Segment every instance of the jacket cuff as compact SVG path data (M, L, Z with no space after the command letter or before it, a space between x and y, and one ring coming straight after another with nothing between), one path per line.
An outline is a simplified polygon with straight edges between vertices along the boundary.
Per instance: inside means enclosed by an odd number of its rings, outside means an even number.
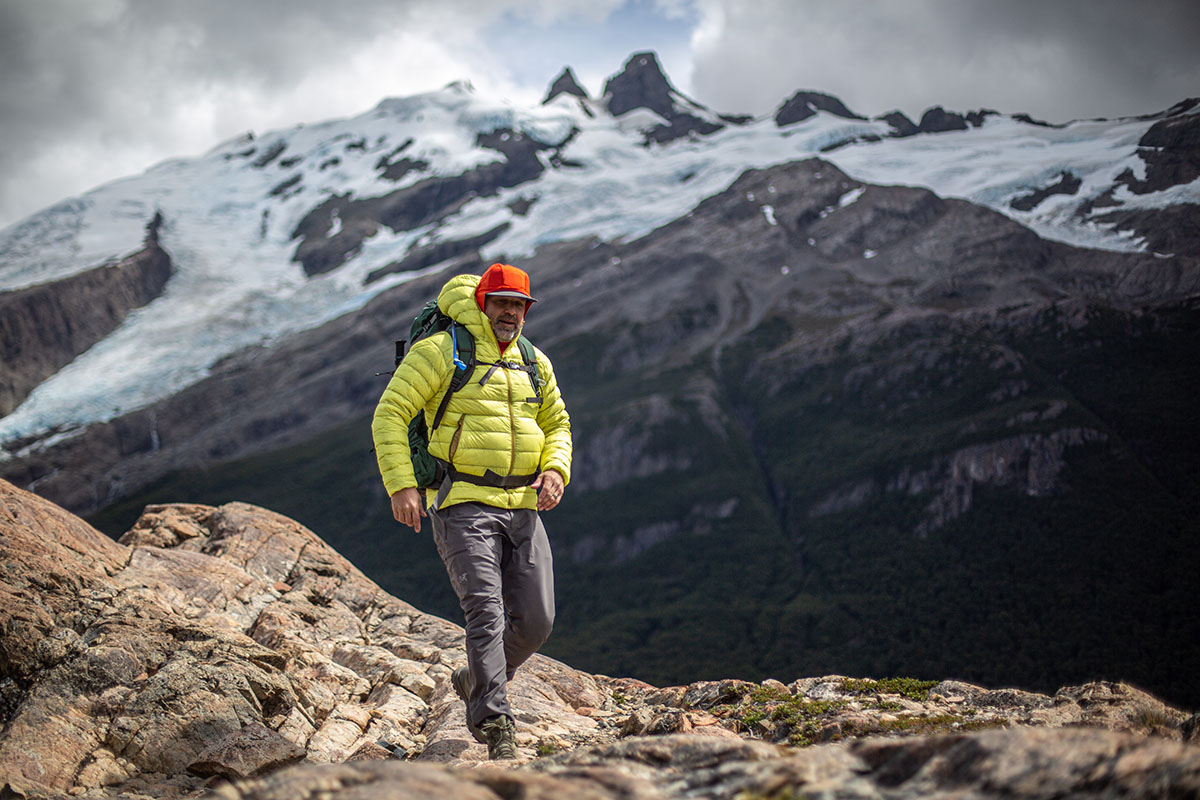
M570 474L569 470L559 463L552 463L547 465L542 468L543 472L551 470L558 472L562 478L565 486L570 484Z

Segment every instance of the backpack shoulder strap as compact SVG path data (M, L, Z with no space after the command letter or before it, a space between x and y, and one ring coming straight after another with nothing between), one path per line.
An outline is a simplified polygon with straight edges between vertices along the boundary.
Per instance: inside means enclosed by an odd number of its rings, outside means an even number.
M453 321L447 332L451 341L451 352L453 371L450 382L433 420L430 433L438 427L448 406L451 395L466 385L472 375L476 363L474 338L466 327Z
M541 401L541 382L537 363L536 352L531 342L523 335L518 338L517 342L522 358L527 369L535 395L531 400L536 400L539 404Z
M476 351L474 338L467 327L457 322L452 322L447 331L450 335L452 344L452 358L455 368L455 372L451 378L450 393L459 390L469 381L476 362Z
M523 334L518 337L517 343L524 362L528 366L536 366L536 354L533 345Z

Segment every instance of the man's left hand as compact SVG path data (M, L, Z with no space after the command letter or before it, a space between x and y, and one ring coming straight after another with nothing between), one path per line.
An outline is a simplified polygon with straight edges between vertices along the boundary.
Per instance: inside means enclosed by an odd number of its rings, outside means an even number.
M557 506L561 500L565 486L564 479L558 471L551 469L540 473L530 486L539 491L537 505L537 511L550 510Z

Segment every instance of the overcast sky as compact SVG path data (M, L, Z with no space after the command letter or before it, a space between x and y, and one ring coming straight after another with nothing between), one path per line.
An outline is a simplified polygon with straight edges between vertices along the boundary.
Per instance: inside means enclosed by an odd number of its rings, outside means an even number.
M560 69L570 64L587 90L595 95L634 51L655 50L676 88L722 113L769 113L797 89L825 90L868 117L899 109L915 118L933 104L959 110L989 107L1055 121L1152 113L1200 93L1200 0L623 0L0 0L0 228L50 204L171 157L196 155L235 135L362 113L381 99L439 88L452 80L469 79L480 93L536 104Z

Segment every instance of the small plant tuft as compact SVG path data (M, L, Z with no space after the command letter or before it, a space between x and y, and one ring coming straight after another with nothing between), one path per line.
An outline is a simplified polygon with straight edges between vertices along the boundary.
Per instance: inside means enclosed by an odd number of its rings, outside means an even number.
M1133 719L1134 723L1148 730L1153 730L1171 726L1171 721L1161 708L1158 708L1147 705L1142 705L1135 711Z
M775 687L764 687L760 686L748 693L739 704L722 706L717 716L735 719L747 729L752 730L765 721L775 723L775 732L786 732L789 743L799 747L814 743L821 724L849 705L849 700L812 700Z
M937 685L937 681L924 681L912 678L886 678L881 680L863 679L843 679L839 686L841 691L854 695L877 694L897 694L915 701L923 701L928 700L932 688Z
M983 720L971 720L955 714L940 714L927 717L901 717L881 725L881 732L912 734L929 734L981 730L1008 727L1009 722L1003 719Z
M755 688L750 692L749 697L752 702L758 703L781 702L787 701L792 699L792 695L786 691L774 687L764 686L760 686Z

